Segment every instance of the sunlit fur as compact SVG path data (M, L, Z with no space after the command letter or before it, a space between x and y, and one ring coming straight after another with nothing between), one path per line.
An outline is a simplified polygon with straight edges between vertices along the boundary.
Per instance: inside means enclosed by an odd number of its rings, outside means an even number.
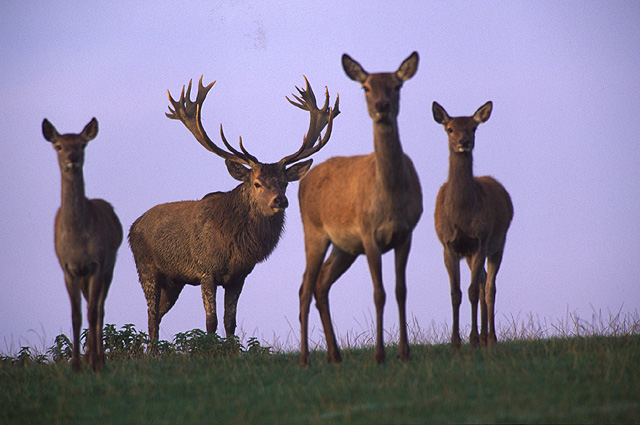
M375 359L379 364L385 361L382 315L386 296L382 282L381 254L394 248L396 256L396 292L400 321L399 358L409 360L410 356L407 338L405 309L406 295L405 269L410 248L412 232L422 214L422 195L418 177L410 158L403 153L398 134L397 117L399 106L399 94L402 83L412 77L417 70L418 56L415 52L404 61L397 72L370 74L347 55L343 55L343 67L350 78L360 83L365 90L368 111L373 121L374 139L374 152L368 155L332 158L313 168L301 181L299 192L300 206L305 235L306 267L300 292L301 348L300 364L309 365L308 336L308 317L311 298L314 293L326 337L329 362L341 362L341 357L331 322L328 295L331 285L346 271L359 255L364 253L368 261L373 282L377 332ZM333 247L328 259L322 263L329 245Z

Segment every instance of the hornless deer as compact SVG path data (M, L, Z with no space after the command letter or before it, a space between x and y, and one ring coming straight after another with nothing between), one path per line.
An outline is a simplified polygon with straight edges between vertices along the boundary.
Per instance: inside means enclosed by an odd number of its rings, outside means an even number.
M237 302L246 278L256 265L271 254L279 240L285 219L284 209L289 205L285 193L288 182L299 180L310 168L312 159L289 166L308 157L320 150L330 139L333 120L339 113L337 98L333 109L329 107L329 94L327 89L324 106L318 109L313 91L305 77L306 90L298 89L301 97L295 96L299 103L289 102L310 113L310 125L301 147L296 153L286 156L276 163L262 163L245 149L240 138L240 151L233 148L226 140L221 126L220 131L222 140L229 151L219 148L206 134L201 122L201 107L214 82L204 88L201 76L196 101L191 101L191 81L185 94L184 86L178 102L168 95L173 108L166 114L169 118L180 120L206 149L225 159L226 166L231 176L242 183L231 191L210 193L200 200L168 203L155 206L135 221L130 229L129 240L148 307L149 338L158 339L160 319L171 309L185 285L201 285L208 333L216 333L218 320L216 314L216 290L219 285L225 288L224 326L227 338L235 334ZM320 132L327 126L324 137Z
M377 333L375 359L378 364L385 361L383 338L383 308L386 296L383 288L381 254L395 248L396 294L399 311L400 340L398 357L404 361L410 360L405 313L406 291L405 269L410 249L412 232L422 214L422 194L418 177L410 158L403 153L399 138L397 121L400 87L417 72L418 56L415 52L402 63L396 72L370 74L346 54L342 57L343 67L348 77L363 85L369 114L373 120L374 152L368 155L332 158L312 169L301 181L299 192L300 206L305 235L306 267L300 291L301 351L300 365L309 365L308 334L308 317L311 298L314 293L324 330L329 362L342 362L330 317L328 295L331 285L345 272L360 254L365 253L373 281ZM333 247L331 253L323 265L324 258L330 243Z
M444 260L450 279L453 312L452 347L459 348L461 343L459 332L459 308L461 304L460 275L459 261L465 257L471 271L471 282L468 292L472 310L472 324L470 336L470 346L493 344L497 342L494 320L495 296L496 292L495 281L501 262L508 228L513 217L513 206L509 194L501 184L490 176L474 177L472 167L472 153L475 143L475 132L478 125L488 120L492 110L492 102L488 102L477 110L472 117L452 117L435 101L432 108L435 121L443 125L448 135L449 157L449 172L448 181L442 185L437 196L435 212L435 227L438 237L444 248ZM477 311L479 298L481 309L481 333L478 337L477 322ZM485 259L488 264L485 272Z
M60 135L52 124L45 118L42 124L43 136L56 148L61 174L61 205L55 217L55 250L64 274L66 286L70 298L72 311L73 343L72 367L75 372L81 371L80 348L80 330L82 322L81 293L88 304L88 346L85 359L93 371L99 371L104 365L104 352L102 334L104 314L104 303L112 280L117 251L122 241L123 233L121 224L111 205L102 199L86 199L85 194L83 174L84 150L88 142L96 137L98 130L98 122L94 117L80 134L70 134Z

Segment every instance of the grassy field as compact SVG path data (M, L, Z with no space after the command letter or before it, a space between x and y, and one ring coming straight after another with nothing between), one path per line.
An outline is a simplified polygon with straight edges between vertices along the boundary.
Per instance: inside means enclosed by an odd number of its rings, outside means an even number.
M544 338L533 337L508 339L489 349L472 349L467 346L456 352L445 344L411 345L413 360L405 364L395 359L395 346L388 346L388 362L381 366L375 365L371 348L344 349L344 362L339 365L327 364L323 351L312 352L312 367L299 368L297 352L272 353L253 339L244 347L236 340L206 337L200 330L177 335L175 341L156 347L156 355L146 354L144 335L131 328L120 330L110 329L110 358L103 372L73 374L67 360L68 341L62 335L46 355L35 355L23 348L17 356L3 356L0 368L0 424L22 423L197 424L203 423L282 424L462 423L511 422L540 423L640 423L640 334L637 323L606 335L590 334Z

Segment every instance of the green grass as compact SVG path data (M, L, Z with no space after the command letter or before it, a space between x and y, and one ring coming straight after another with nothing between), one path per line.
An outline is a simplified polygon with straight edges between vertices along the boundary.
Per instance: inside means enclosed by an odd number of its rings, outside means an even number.
M177 335L172 343L165 342L154 356L133 348L144 344L145 334L130 328L112 332L112 339L129 341L114 349L102 373L72 373L62 344L62 355L54 359L54 350L45 356L25 353L25 348L15 357L3 356L0 366L0 424L38 423L183 424L216 423L262 424L391 423L472 423L501 422L546 423L640 423L640 335L637 314L632 323L589 329L563 325L558 327L560 336L540 338L531 334L532 327L513 328L514 335L526 328L530 332L502 341L498 346L484 349L472 349L466 346L457 351L442 343L411 345L413 360L405 364L395 359L396 347L388 346L388 362L381 366L374 364L372 348L351 348L343 351L344 362L339 365L327 364L325 351L312 351L312 367L299 368L297 352L273 352L253 339L246 349L236 340L208 337L199 331Z

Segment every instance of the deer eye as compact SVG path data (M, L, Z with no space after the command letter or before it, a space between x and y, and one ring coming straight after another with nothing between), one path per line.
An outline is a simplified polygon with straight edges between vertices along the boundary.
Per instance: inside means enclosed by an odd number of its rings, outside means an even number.
M367 86L362 86L363 89L365 93L369 93L370 92L370 88Z
M257 190L258 189L262 188L262 184L260 182L256 181L254 182L254 186Z
M62 146L60 145L54 145L54 146L57 151L61 151L62 150Z
M447 128L447 130L446 131L451 134L452 132L453 134L453 129L451 128Z

